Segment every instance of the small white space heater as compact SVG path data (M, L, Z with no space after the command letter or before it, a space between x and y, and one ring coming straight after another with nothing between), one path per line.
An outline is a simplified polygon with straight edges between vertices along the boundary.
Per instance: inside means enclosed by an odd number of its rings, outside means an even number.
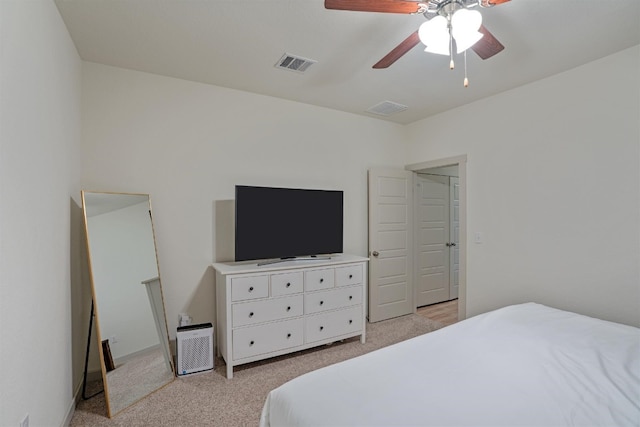
M177 328L176 342L177 366L177 375L181 376L214 369L213 334L213 327L211 323L190 325Z

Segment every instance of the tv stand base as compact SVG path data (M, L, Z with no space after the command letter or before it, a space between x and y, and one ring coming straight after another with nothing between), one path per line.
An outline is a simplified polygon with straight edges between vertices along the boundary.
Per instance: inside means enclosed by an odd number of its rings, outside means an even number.
M298 261L321 260L330 260L333 258L328 255L310 255L312 256L290 257L285 257L277 259L268 260L257 263L257 266L261 266L274 264L283 262L294 261Z

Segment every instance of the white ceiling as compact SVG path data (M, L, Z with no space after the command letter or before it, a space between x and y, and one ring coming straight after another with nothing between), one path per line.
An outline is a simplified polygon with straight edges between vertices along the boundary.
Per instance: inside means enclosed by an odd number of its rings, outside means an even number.
M505 47L504 51L484 61L470 51L467 59L470 87L463 88L463 57L456 58L456 70L449 70L447 57L423 52L421 43L387 69L373 70L372 66L425 21L424 16L326 10L323 0L55 0L82 59L88 61L252 92L406 124L438 113L575 67L640 43L640 0L516 0L488 9L481 9L484 24ZM303 73L279 69L273 66L285 52L319 61ZM407 105L408 110L386 117L365 113L366 109L382 101L391 101Z

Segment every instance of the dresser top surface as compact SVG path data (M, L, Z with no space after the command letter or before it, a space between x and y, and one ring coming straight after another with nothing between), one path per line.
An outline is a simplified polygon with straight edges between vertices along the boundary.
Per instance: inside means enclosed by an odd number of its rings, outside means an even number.
M302 258L286 260L280 260L275 263L259 265L257 261L230 262L216 263L211 264L215 270L222 274L230 274L257 273L284 270L289 270L295 268L309 268L329 266L358 262L368 261L370 258L348 254L335 254L326 259L320 256L316 258Z

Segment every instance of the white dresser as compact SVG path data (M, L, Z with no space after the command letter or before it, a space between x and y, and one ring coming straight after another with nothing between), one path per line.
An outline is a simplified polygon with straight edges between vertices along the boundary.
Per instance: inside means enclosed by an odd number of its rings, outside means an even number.
M293 260L274 264L259 266L254 262L213 263L216 274L216 288L217 350L227 363L227 378L232 378L234 366L309 348L356 336L361 336L361 343L365 342L367 287L366 275L368 258L344 254L325 260Z

